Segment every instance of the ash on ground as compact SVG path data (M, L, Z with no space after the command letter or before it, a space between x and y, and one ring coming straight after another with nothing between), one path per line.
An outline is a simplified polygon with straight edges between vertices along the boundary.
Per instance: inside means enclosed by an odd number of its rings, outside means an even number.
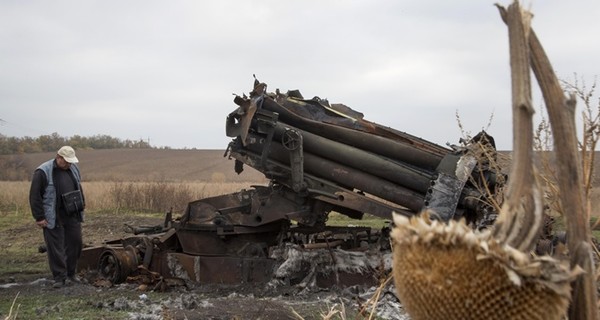
M380 319L409 319L397 297L392 282L383 276L391 274L391 253L376 251L349 251L334 249L318 249L306 250L296 245L289 244L272 252L270 257L279 261L272 280L264 284L242 284L233 286L188 284L186 291L162 301L149 301L147 296L141 296L132 308L131 319L162 319L165 313L183 319L320 319L337 315L341 318L357 317L368 318L373 315ZM336 279L343 278L343 275L354 275L353 280L364 283L349 286L336 284L326 287L320 286L324 282L320 278Z
M273 279L266 283L229 285L201 284L190 281L179 281L185 285L168 287L166 292L153 292L151 287L132 282L114 285L101 285L94 273L82 274L84 282L53 290L49 277L27 282L7 281L0 286L0 293L10 295L20 292L28 292L32 294L58 294L81 299L87 297L100 314L110 314L117 311L127 313L129 319L143 320L164 319L322 319L340 319L344 318L367 319L372 315L380 319L409 319L397 297L392 282L389 278L391 265L391 254L383 252L360 252L331 249L316 249L306 250L296 245L288 245L272 252L272 257L278 261ZM342 279L348 274L357 275L357 279L368 280L363 283L351 285L335 285L322 286L322 278L331 280ZM59 311L61 304L44 307L37 311L41 316Z

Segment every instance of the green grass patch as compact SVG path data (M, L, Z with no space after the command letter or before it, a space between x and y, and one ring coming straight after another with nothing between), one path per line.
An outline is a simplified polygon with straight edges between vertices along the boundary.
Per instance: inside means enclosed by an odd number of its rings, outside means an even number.
M12 319L46 319L50 320L69 319L130 319L129 312L140 312L144 305L139 297L140 293L136 291L122 291L118 290L102 291L92 294L81 294L73 293L69 288L57 289L48 288L46 294L28 296L23 294L8 296L3 295L0 299L0 319L7 317L12 307ZM162 299L167 295L163 293L150 292L145 293L150 301L156 301Z
M32 217L28 215L16 213L2 213L0 216L0 243L3 243L0 247L0 274L4 279L12 277L18 279L28 275L47 271L46 255L38 253L38 248L43 242L43 238L42 231L36 227Z
M24 251L18 250L2 250L0 253L0 259L3 263L0 266L0 273L3 279L12 278L19 280L27 277L32 274L49 273L48 268L48 263L45 254L38 253L36 248L36 251L28 250Z
M328 217L327 225L334 226L355 226L370 227L374 229L380 229L386 226L390 226L390 220L383 219L379 217L368 214L365 214L361 220L353 219L345 215L335 212L331 212Z
M1 212L0 217L0 262L0 283L15 280L30 280L32 275L50 275L46 253L39 253L39 247L44 244L43 231L35 223L31 215L11 212ZM128 212L117 215L111 212L86 212L86 220L83 225L83 231L84 243L92 243L97 244L104 240L119 239L123 234L123 221L153 220L162 221L165 213L150 213ZM105 217L110 217L109 221Z
M26 214L22 212L14 211L4 211L3 209L0 213L0 232L4 232L6 230L14 227L19 225L19 226L29 222L34 224L34 220L31 214Z

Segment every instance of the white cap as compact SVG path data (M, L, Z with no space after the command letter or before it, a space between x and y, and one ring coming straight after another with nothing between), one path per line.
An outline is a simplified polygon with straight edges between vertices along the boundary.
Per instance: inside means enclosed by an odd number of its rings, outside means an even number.
M69 146L64 146L59 149L57 154L64 158L65 161L69 163L78 163L79 161L75 154L75 152L73 148Z

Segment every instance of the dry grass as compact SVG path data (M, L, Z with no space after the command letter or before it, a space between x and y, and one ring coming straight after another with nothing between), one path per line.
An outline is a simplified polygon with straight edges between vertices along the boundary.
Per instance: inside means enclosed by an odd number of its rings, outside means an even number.
M217 183L211 182L84 182L83 186L86 199L86 210L94 212L119 212L119 210L138 211L164 212L173 207L174 212L182 211L188 202L199 199L238 191L244 188L248 188L253 184L248 182L221 182ZM30 210L28 198L30 182L24 181L0 181L0 214L4 215L11 214L29 216Z
M29 204L29 199L28 201L30 183L26 181L0 181L0 202L0 214L10 214L30 213Z
M82 150L77 152L82 172L84 193L86 197L86 212L111 212L134 211L164 213L172 208L175 212L183 210L189 201L235 192L255 184L265 185L267 181L261 173L247 166L241 174L234 173L234 161L223 157L225 150L173 150L151 149L115 149L111 150ZM0 163L10 167L11 175L0 175L0 214L5 216L10 213L16 215L31 216L28 199L30 182L26 181L40 163L53 158L54 153L38 153L0 156Z
M17 292L17 294L13 300L13 301L8 314L5 318L5 320L13 320L17 319L18 312L20 307L20 305L17 305L15 308L15 304L19 294ZM14 310L14 314L13 312Z
M103 211L108 210L126 210L158 212L164 212L172 209L176 212L183 211L188 203L195 200L235 192L250 187L250 183L201 182L100 182L88 182L85 187L91 190L86 189L86 199L88 198L102 201L102 203L90 203L90 208Z

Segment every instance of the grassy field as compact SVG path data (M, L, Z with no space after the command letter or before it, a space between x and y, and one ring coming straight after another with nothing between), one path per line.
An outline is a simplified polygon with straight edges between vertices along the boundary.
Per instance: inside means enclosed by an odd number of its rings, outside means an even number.
M162 223L165 211L171 206L175 214L181 213L188 201L238 191L253 184L249 182L151 182L145 181L125 182L88 181L83 184L87 199L86 220L83 225L84 244L96 245L105 240L118 239L125 236L123 225L156 225ZM103 290L87 284L73 289L57 291L42 285L34 285L20 291L0 289L0 319L132 319L131 312L141 308L138 303L141 292L130 286ZM43 242L42 232L33 223L28 203L29 181L0 181L0 238L0 269L0 285L16 282L27 282L49 276L46 255L38 253L38 248ZM379 228L386 223L381 219L370 216L358 223L338 214L332 213L329 221L331 225L359 225ZM328 308L325 301L300 304L295 310L307 319L318 319ZM196 293L166 292L143 292L149 301L172 301L190 295L196 298ZM245 302L250 305L236 308L240 310L263 304L271 306L274 302L257 299ZM227 298L218 296L218 292L206 295L197 294L198 300L217 301ZM202 319L186 317L174 317L172 311L164 310L164 319ZM281 302L275 308L289 312L290 307ZM235 319L246 318L242 314L229 317ZM124 201L123 194L127 194L130 201ZM346 311L350 315L357 311Z
M194 200L238 191L256 184L263 185L268 183L260 172L248 167L239 175L233 171L233 161L223 157L223 150L78 150L84 180L83 185L87 204L84 228L84 243L97 244L104 240L117 239L125 234L122 228L123 224L152 225L161 222L166 211L172 210L175 215L182 213L187 203ZM14 181L0 180L0 244L0 284L33 279L48 272L46 256L38 253L38 246L43 243L42 233L34 226L28 202L29 182L27 178ZM135 300L139 292L129 290L93 292L94 286L88 286L92 291L80 296L71 296L67 293L55 294L47 290L41 295L21 293L18 297L14 293L0 297L0 319L6 319L12 308L20 306L18 319L41 318L48 319L125 319L129 316L125 310L111 309L108 318L100 310L99 301L110 301L114 304L121 299ZM19 163L20 176L29 176L38 164L53 157L52 153L0 157L0 161ZM368 215L362 220L351 220L344 216L332 212L329 217L328 225L356 225L380 228L386 224L384 220ZM598 216L600 193L595 189L592 196L592 215ZM165 293L148 293L152 299L170 298Z
M94 181L83 183L86 199L86 220L93 219L98 216L114 217L114 228L120 228L124 221L130 220L132 224L136 224L136 220L151 217L158 221L171 209L176 217L183 212L188 202L199 199L238 191L243 188L249 188L251 183L234 182L230 183L196 182L117 182ZM36 253L38 246L44 242L40 231L35 228L28 203L29 181L0 181L0 234L0 242L6 244L0 248L0 275L0 280L8 275L38 273L47 269L44 257ZM86 234L88 242L100 241L109 239L95 239ZM84 228L90 225L85 221ZM115 238L121 234L114 234Z
M117 239L125 234L122 228L125 223L136 225L152 225L162 221L165 212L172 208L175 215L180 214L188 203L193 200L237 191L255 184L266 184L262 174L251 168L246 168L240 176L233 171L233 161L223 157L224 150L108 150L89 151L77 151L83 175L83 186L86 198L86 220L83 226L85 244L98 244L104 240ZM14 181L0 180L0 243L0 284L34 280L48 273L47 259L45 254L38 253L38 248L43 242L42 232L33 223L28 201L30 183L28 179L35 168L44 161L53 158L53 153L0 156L0 162L16 164L12 177L22 177ZM140 292L130 290L111 292L95 291L94 286L89 286L91 292L76 296L46 292L41 295L23 292L18 295L0 292L0 319L127 319L127 309L120 310L111 307L109 311L100 308L99 301L119 301L123 299L136 299ZM150 299L162 299L161 293L148 293Z
M254 182L265 181L263 174L248 166L244 166L244 171L238 175L234 170L234 161L224 157L224 150L177 150L155 149L111 149L107 150L77 150L77 157L81 160L79 164L85 181L139 181L198 182L198 181L219 183L224 182ZM28 180L37 166L47 160L54 158L55 153L37 153L33 154L8 155L0 156L0 168L8 170L19 171L15 173L4 172L7 178L0 177L0 180Z

